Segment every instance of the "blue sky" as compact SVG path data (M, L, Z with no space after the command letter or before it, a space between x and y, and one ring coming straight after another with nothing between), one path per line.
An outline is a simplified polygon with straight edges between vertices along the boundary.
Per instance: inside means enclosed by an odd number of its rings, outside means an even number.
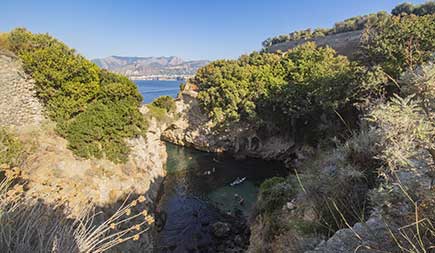
M48 33L63 41L88 58L105 57L111 55L136 56L178 56L189 59L204 59L235 58L244 53L248 53L261 48L261 42L268 37L310 27L330 27L336 22L352 16L366 14L383 10L389 11L395 6L404 1L388 0L296 0L264 0L142 0L102 1L80 0L69 1L43 0L0 0L0 31L8 31L16 27L25 27L33 32ZM414 3L421 3L425 1L407 1Z

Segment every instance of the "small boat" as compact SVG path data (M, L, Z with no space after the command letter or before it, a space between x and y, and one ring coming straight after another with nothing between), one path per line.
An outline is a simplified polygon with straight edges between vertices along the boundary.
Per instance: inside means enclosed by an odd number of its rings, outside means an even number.
M246 177L242 177L244 178L236 178L236 180L231 183L230 182L230 186L234 186L239 184L245 181L246 179Z

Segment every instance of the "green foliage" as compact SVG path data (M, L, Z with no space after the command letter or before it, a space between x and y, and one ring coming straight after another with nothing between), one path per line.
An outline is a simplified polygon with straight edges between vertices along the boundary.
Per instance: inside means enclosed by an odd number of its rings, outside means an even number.
M406 15L398 17L394 16L388 18L381 22L376 22L367 29L363 37L362 46L363 54L367 63L371 65L379 65L391 76L396 79L406 70L411 70L420 65L428 61L432 58L435 45L435 15L416 16L414 15Z
M157 98L152 102L153 107L154 106L160 108L165 109L167 113L171 113L171 112L175 111L176 107L175 102L173 98L169 96L161 96Z
M166 109L158 107L152 104L149 104L147 105L148 111L146 115L146 118L153 118L162 123L166 123L170 122L172 118L169 116L167 111L166 110Z
M429 2L418 5L414 5L409 3L403 3L395 7L391 12L392 14L397 16L400 15L408 15L413 14L419 16L434 14L435 14L435 4L433 1L429 1Z
M433 63L429 63L417 67L414 71L408 71L404 73L399 81L401 88L401 92L406 96L415 94L427 114L435 114L435 66Z
M6 164L10 166L20 166L23 160L24 153L25 153L23 145L21 141L20 141L8 131L4 128L0 128L0 165L2 164Z
M277 88L276 95L276 99L286 115L301 115L319 110L333 110L337 109L342 105L349 102L348 100L351 94L347 94L350 90L353 77L351 65L346 57L336 55L334 50L330 48L317 48L314 43L306 43L288 52L283 58L281 63L285 70L285 79L288 84Z
M143 134L140 130L144 129L144 125L136 125L143 122L140 112L132 110L128 104L119 101L105 102L97 101L89 105L87 110L76 117L68 123L63 131L65 136L69 141L69 146L74 152L77 155L88 158L93 157L102 158L106 158L116 162L125 162L129 151L124 139Z
M86 109L86 105L95 97L99 90L98 67L81 56L77 55L74 51L55 39L46 34L39 34L35 35L23 29L16 29L10 33L9 39L10 47L13 51L19 55L23 62L25 71L31 74L36 83L35 87L37 95L40 99L47 107L50 117L56 120L67 120Z
M34 34L22 28L18 28L9 33L8 40L8 48L19 56L23 62L25 71L32 76L35 81L36 95L44 104L50 118L57 122L57 129L69 142L69 146L75 154L84 157L105 157L115 162L124 162L129 150L125 142L126 139L142 134L146 127L144 119L138 109L142 101L142 97L138 91L136 85L125 77L102 70L92 63L61 42L46 34Z
M258 207L260 212L269 214L275 211L280 209L285 203L289 201L292 196L294 195L294 191L290 185L285 178L278 177L274 177L267 180L261 184L260 189L260 195L258 203Z
M433 143L435 130L433 123L430 117L426 116L424 110L419 105L418 101L414 100L414 96L410 96L403 98L396 95L389 103L380 105L373 110L370 115L372 120L380 128L382 139L381 143L384 148L380 157L387 165L388 170L394 170L412 165L411 159L417 155L419 151L419 147L425 147L432 150L434 147Z
M219 124L235 122L243 120L259 123L270 119L272 110L275 117L287 124L291 117L296 118L317 111L329 111L337 109L350 101L356 91L354 80L354 68L346 57L336 55L334 50L330 48L319 48L313 43L306 43L284 54L254 53L242 56L237 60L222 60L213 62L198 71L193 81L199 88L198 98L201 104L212 120Z
M9 41L9 34L7 33L0 33L0 49L4 48L8 48L9 46L8 39Z

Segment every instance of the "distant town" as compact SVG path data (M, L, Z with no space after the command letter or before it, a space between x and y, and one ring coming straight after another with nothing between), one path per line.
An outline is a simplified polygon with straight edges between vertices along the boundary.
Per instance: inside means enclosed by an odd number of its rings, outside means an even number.
M132 80L177 80L184 81L194 76L192 75L130 75L132 76L127 76Z

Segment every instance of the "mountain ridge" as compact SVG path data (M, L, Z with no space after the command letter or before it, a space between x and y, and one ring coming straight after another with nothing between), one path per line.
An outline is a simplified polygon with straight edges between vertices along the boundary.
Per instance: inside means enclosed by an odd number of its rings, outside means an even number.
M131 56L119 56L113 55L108 57L93 59L92 61L100 67L108 70L114 72L125 75L131 79L137 80L144 79L185 79L194 75L197 70L208 63L208 60L188 60L175 56L151 56L147 57Z

